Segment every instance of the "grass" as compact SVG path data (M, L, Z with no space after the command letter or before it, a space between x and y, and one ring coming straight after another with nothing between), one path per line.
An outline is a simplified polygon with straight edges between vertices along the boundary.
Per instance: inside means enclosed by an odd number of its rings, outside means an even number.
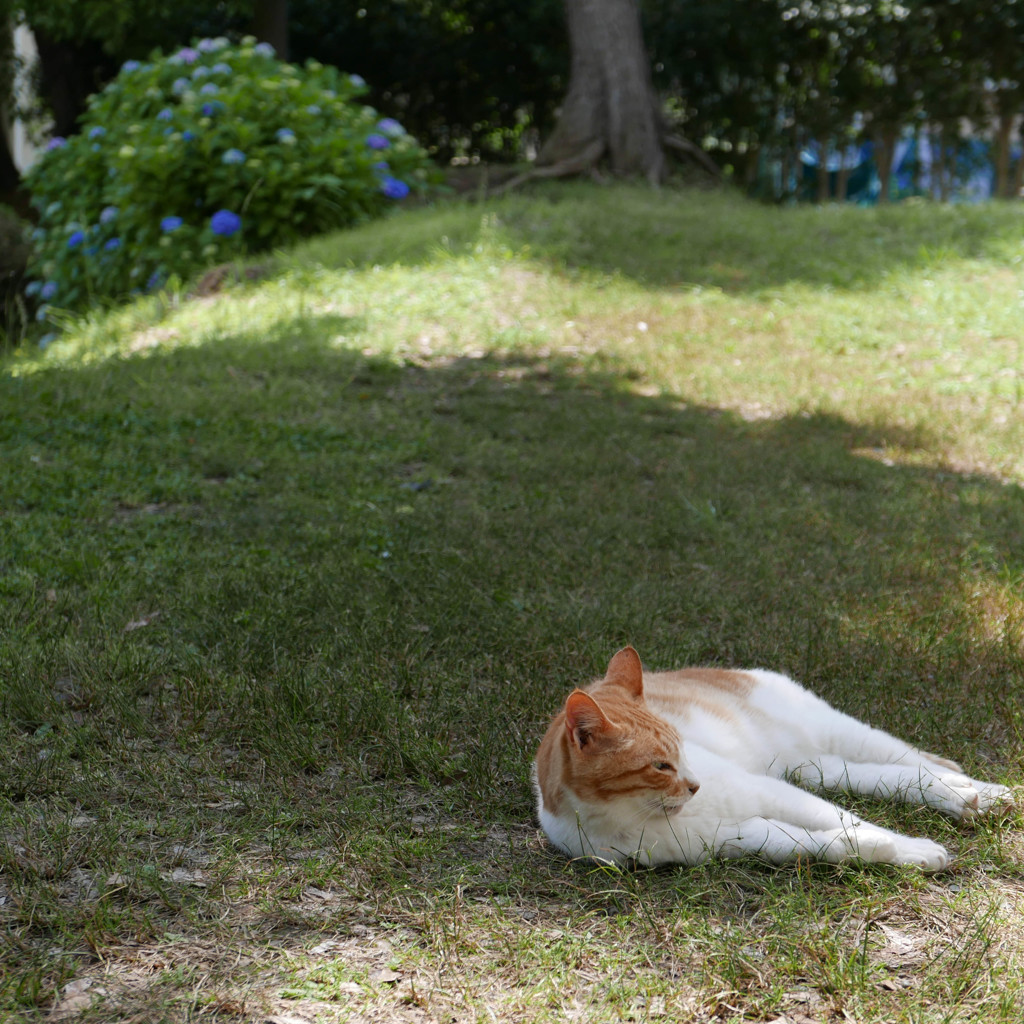
M580 186L421 210L280 254L259 279L199 299L170 294L76 322L43 353L17 352L0 365L0 920L0 1014L13 1021L446 1020L1016 1022L1024 1009L1021 818L960 830L929 811L855 802L867 817L945 842L960 855L951 873L735 863L630 874L567 864L547 849L533 821L527 766L547 720L572 685L598 674L617 647L633 642L649 666L759 664L790 672L845 709L961 761L977 775L1019 785L1024 774L1020 688L1024 680L1024 422L1020 311L1024 214L1015 206L772 210L719 194Z

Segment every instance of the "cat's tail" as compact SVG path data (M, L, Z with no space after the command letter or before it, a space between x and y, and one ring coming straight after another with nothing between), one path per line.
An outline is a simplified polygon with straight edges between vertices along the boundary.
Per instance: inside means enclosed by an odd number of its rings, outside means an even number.
M959 764L949 759L944 758L930 752L920 750L919 753L924 759L936 765L961 774L963 770Z

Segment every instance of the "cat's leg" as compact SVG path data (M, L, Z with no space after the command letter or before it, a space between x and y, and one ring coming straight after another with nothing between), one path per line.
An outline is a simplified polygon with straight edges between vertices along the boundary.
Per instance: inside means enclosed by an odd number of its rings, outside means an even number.
M726 775L709 777L703 781L700 793L689 802L678 816L681 826L689 819L699 819L713 809L719 816L714 828L700 827L699 834L711 837L711 851L723 856L758 855L777 863L808 857L834 862L858 858L869 862L915 865L929 871L942 870L952 859L943 847L929 840L908 837L863 820L851 812L777 777L732 771Z
M969 820L987 812L1012 806L1012 794L1006 787L969 778L958 771L952 771L929 756L908 747L898 761L869 763L849 760L839 755L820 755L790 774L800 781L827 790L843 790L880 798L893 798L913 803L921 803L934 808L957 820Z
M787 822L764 818L750 818L732 827L722 826L715 851L722 857L755 855L776 863L788 863L803 857L835 863L858 859L866 862L914 866L929 872L942 870L950 865L952 858L942 846L927 839L919 839L898 834L860 819L834 829L812 830Z

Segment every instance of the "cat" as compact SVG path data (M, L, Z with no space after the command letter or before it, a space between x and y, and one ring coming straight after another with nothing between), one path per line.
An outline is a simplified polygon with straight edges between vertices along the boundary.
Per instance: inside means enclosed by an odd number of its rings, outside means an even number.
M727 858L755 854L777 864L804 858L836 863L849 860L915 866L927 872L947 868L953 859L943 846L926 838L912 838L873 824L793 783L926 804L961 822L1013 805L1009 788L968 778L954 762L923 751L840 712L786 676L765 670L738 671L702 668L644 674L637 651L628 646L614 655L602 680L572 692L544 735L533 765L533 779L540 823L553 845L573 857L618 864L696 864L712 856Z

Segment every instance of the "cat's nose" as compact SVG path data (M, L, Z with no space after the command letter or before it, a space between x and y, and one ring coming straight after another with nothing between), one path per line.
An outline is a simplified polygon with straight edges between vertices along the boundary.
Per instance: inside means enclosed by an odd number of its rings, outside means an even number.
M683 778L682 783L688 790L691 796L695 795L699 791L700 785L698 782Z

